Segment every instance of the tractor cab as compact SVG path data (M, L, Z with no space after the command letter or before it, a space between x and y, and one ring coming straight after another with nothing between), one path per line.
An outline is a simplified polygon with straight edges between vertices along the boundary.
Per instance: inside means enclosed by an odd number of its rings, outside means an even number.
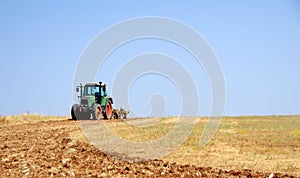
M101 101L106 97L107 97L106 86L106 84L101 82L98 83L94 82L89 82L91 83L87 83L84 85L78 86L76 91L81 93L80 94L79 98L80 100L80 105L83 106L88 107L92 107L95 103L98 104L102 104L100 103L107 104Z
M97 83L88 83L84 86L83 91L82 97L83 95L83 97L88 96L95 96L99 97L99 96L103 97L107 96L106 89L106 84L102 83L101 84L101 85Z

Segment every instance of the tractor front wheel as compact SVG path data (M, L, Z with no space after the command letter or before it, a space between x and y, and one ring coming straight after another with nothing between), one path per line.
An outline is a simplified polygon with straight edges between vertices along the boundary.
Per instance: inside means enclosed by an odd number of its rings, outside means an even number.
M95 104L93 107L93 111L92 115L93 119L98 120L100 120L102 115L101 112L101 106L99 104Z
M71 114L72 120L77 120L78 111L79 105L78 104L74 104L71 109Z

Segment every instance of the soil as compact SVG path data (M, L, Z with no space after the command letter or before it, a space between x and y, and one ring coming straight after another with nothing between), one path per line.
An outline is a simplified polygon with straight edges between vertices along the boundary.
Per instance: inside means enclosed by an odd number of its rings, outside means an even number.
M189 177L269 177L270 175L274 177L293 177L289 175L281 173L262 172L253 170L225 170L209 167L198 167L194 165L181 165L160 160L151 160L138 162L119 160L112 156L103 153L92 145L86 142L70 139L70 133L74 131L80 130L79 126L77 121L69 121L45 121L36 123L7 126L0 126L0 177L47 177L51 176L58 177L131 177Z

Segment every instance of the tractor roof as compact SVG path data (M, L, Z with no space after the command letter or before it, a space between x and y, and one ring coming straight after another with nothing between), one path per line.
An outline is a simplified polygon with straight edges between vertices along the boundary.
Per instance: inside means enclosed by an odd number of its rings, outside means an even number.
M90 85L95 86L99 86L100 85L99 82L88 82L84 84L86 85L84 86L89 86ZM102 83L102 86L106 86L106 84L104 83Z

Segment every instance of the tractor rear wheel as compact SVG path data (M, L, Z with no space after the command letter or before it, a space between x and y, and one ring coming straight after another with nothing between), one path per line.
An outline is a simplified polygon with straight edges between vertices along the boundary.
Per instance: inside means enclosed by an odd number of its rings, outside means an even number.
M110 99L109 102L108 100L105 108L105 111L103 115L104 117L104 119L111 119L112 117L112 105Z

